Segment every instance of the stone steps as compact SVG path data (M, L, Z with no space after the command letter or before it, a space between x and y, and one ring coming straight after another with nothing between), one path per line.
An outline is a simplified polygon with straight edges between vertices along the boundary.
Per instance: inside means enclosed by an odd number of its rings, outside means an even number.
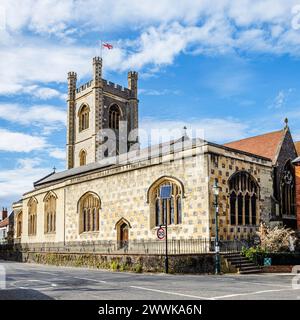
M234 267L236 268L238 273L241 274L246 274L257 273L261 272L261 268L255 264L247 258L243 256L239 253L236 253L232 254L228 254L224 255L224 257L227 261L229 263Z

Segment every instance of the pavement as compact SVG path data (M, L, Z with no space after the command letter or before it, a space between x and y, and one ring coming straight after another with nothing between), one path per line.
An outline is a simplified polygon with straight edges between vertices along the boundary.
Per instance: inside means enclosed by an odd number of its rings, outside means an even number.
M83 268L67 267L61 267L46 265L12 262L0 260L0 300L47 300L51 299L66 300L164 300L283 300L300 300L300 284L291 286L296 274L262 274L240 275L236 274L214 275L186 275L142 274Z

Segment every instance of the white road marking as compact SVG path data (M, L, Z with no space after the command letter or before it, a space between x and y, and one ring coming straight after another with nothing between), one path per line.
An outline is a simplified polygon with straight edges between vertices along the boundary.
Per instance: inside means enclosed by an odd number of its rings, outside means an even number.
M181 296L186 297L199 299L206 300L213 300L212 298L199 296L190 295L181 293L172 292L166 291L155 289L148 288L136 286L129 286L132 288L143 290L155 292L168 294L173 295Z
M26 279L22 280L18 280L11 283L11 285L17 288L24 289L34 289L39 291L46 290L47 290L52 287L57 287L57 284L49 282L49 281L33 279ZM42 283L46 284L42 287L34 288L36 287L30 287L30 284L28 287L20 286L19 286L16 284L20 282L35 282Z
M212 297L212 299L220 299L233 297L242 296L253 295L265 293L274 292L291 291L295 290L299 290L300 289L295 289L291 288L289 289L280 289L266 290L253 292L243 293L231 294L227 295L219 296Z

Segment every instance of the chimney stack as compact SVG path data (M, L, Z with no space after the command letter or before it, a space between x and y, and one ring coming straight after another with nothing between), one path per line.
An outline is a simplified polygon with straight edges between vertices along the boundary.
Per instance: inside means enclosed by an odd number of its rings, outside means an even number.
M3 206L2 211L2 219L3 221L6 217L7 218L8 215L7 208L4 208Z

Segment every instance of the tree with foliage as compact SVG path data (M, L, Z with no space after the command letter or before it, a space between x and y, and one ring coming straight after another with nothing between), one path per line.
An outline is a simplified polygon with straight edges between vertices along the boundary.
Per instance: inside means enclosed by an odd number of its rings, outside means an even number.
M275 226L274 228L267 227L264 223L261 223L259 229L257 233L260 239L260 248L265 251L270 252L284 252L293 251L296 240L295 233L294 231L288 228L279 226Z

